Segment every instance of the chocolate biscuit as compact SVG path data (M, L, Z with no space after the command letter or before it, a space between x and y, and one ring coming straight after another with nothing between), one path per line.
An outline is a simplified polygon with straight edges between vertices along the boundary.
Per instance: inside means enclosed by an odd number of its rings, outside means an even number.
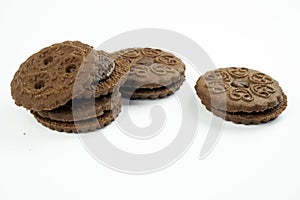
M255 70L244 68L231 67L229 68L223 68L208 72L199 78L195 86L197 94L207 109L211 111L216 115L236 123L249 124L256 124L274 119L282 112L284 111L287 105L287 98L276 80L265 74Z
M43 49L29 57L20 67L16 73L11 83L11 94L17 105L22 106L30 110L40 111L41 110L51 110L66 104L71 99L82 94L94 81L100 79L99 71L102 72L104 68L110 68L114 66L102 66L101 60L98 53L82 43L67 41L68 42L59 43L52 45ZM73 86L76 79L76 87ZM111 75L108 72L107 76Z
M185 66L183 62L178 58L172 54L159 49L149 48L129 48L113 53L114 57L122 57L124 65L128 65L131 69L129 74L125 82L120 89L123 96L128 98L135 99L144 99L149 98L151 99L162 98L169 95L174 93L174 91L180 88L185 79Z
M30 110L35 117L41 124L54 130L69 132L86 132L95 130L108 124L116 118L121 109L121 95L118 88L129 71L129 67L123 67L119 64L115 64L114 60L105 52L101 51L96 51L89 45L76 41L65 41L65 42L54 44L39 51L31 56L20 66L11 83L11 93L16 104ZM90 91L91 88L101 89L101 93L94 94L95 91Z

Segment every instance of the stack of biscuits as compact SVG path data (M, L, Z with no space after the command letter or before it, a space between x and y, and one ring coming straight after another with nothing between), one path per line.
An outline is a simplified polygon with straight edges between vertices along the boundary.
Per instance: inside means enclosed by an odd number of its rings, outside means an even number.
M48 128L58 131L74 133L94 131L107 125L117 117L121 110L121 97L135 99L151 99L162 98L172 94L179 89L182 84L185 80L185 66L183 62L172 54L159 49L149 48L136 48L124 49L110 54L103 51L96 51L90 46L77 41L66 41L61 43L57 43L43 49L29 57L20 67L16 73L11 83L11 93L13 98L18 106L22 106L31 111L36 120Z
M49 128L54 130L73 133L93 131L111 123L118 115L121 110L121 95L119 91L119 87L124 81L130 70L130 66L124 65L124 60L121 58L112 59L108 54L102 51L96 51L90 46L77 41L65 41L65 42L54 44L39 51L31 56L22 64L16 73L11 83L11 93L13 98L18 106L22 106L31 111L37 121Z

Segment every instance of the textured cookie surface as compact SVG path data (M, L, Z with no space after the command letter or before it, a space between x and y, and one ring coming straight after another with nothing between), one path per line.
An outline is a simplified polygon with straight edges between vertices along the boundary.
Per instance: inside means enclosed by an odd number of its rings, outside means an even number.
M115 105L121 101L121 95L118 91L114 94L109 94L105 96L99 98L93 99L77 99L69 101L67 104L50 111L39 111L37 112L41 117L46 118L57 121L68 122L85 120L91 118L95 116L101 116L104 112L105 111L112 110L113 106L114 105Z
M223 68L208 72L199 78L195 86L195 89L202 102L206 107L209 110L215 114L236 123L251 124L251 123L255 124L268 121L277 117L287 106L287 99L277 81L265 74L255 70L244 68L231 67L229 68Z
M132 67L139 65L151 66L152 64L156 63L169 66L177 71L182 75L184 75L185 70L185 66L183 62L178 58L172 54L159 49L149 48L131 48L122 50L114 53L116 55L121 55L131 66Z
M224 101L226 101L226 112L237 112L241 111L245 112L262 111L277 105L282 96L282 91L277 81L265 74L258 71L244 68L229 67L231 68L223 68L208 72L199 78L196 84L195 88L201 100L205 102L205 106L211 102L215 104L211 106L217 109L222 109L224 105Z
M87 45L77 42L66 41L62 43L58 43L45 48L29 57L20 67L16 73L11 83L11 94L17 105L22 106L28 109L37 111L42 110L51 110L67 103L71 98L79 95L85 91L98 76L99 72L102 68L98 55ZM74 86L75 78L77 84L75 88ZM84 64L84 68L80 66Z
M155 63L150 66L141 65L137 65L137 66L131 68L128 78L126 80L125 86L127 87L142 88L150 88L148 89L163 87L161 86L166 86L170 85L175 82L179 81L181 76L179 72L172 68L166 65L160 64Z
M121 104L117 104L113 109L109 111L105 111L102 115L95 118L80 121L76 122L62 122L53 120L46 118L41 117L37 112L32 112L32 113L37 121L43 125L53 130L70 133L81 133L94 131L98 129L102 128L110 123L115 120L115 119L119 114L121 110Z
M135 88L137 89L136 93L132 95L132 99L141 98L154 98L154 96L161 97L167 96L165 88L174 83L182 83L185 79L184 77L185 67L184 63L178 58L172 54L159 49L149 48L130 48L113 53L117 56L121 56L124 60L125 64L131 67L130 73L121 89L122 94L128 98L128 93L125 88ZM155 89L155 91L151 91L148 89ZM161 95L158 91L162 91ZM143 92L142 89L146 89ZM147 97L147 92L149 94ZM156 93L155 95L152 93Z

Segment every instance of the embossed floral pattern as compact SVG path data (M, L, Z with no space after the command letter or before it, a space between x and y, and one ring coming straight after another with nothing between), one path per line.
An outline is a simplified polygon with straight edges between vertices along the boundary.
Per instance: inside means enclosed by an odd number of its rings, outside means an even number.
M148 71L149 73L149 68L142 65L137 65L139 66L136 66L132 68L131 69L129 74L132 75L143 76L147 76Z
M160 64L162 64L175 70L179 72L184 77L185 66L183 62L178 58L174 55L172 54L159 49L151 48L128 48L130 49L125 49L114 53L115 55L120 57L126 60L127 64L128 65L132 68L138 65L143 65L149 67L153 65ZM124 64L126 64L125 61Z
M273 79L269 76L263 73L256 73L251 76L250 77L250 81L254 82L252 83L264 84L268 84L273 83Z
M209 73L205 76L205 79L208 81L221 81L230 82L231 79L229 75L227 75L229 74L223 71L213 71Z
M136 58L140 56L140 52L138 50L134 49L129 49L125 51L122 55L125 57L132 58Z
M227 68L229 69L227 70L229 74L230 74L234 77L239 78L243 78L247 76L248 76L248 69L246 68L241 68L233 67L229 67L231 68Z
M141 50L142 54L149 57L156 57L162 53L162 50L158 49L149 48L145 48Z
M274 88L268 85L258 84L254 85L251 86L251 90L255 95L265 98L269 98L272 94L276 92Z
M178 59L174 56L172 55L162 55L158 57L157 56L156 61L159 63L170 65L175 65L179 63Z
M230 86L226 83L222 82L209 82L208 81L207 86L210 92L218 94L226 92L228 90Z
M150 68L150 70L154 73L158 75L162 75L160 76L167 74L167 73L171 73L173 74L175 73L174 69L171 68L167 66L158 64L154 64L156 65L152 65Z
M264 98L268 98L277 91L275 89L271 84L274 83L273 79L269 76L265 74L256 71L252 71L245 68L229 67L231 68L222 69L209 72L205 74L204 78L207 83L207 86L210 91L216 94L222 93L223 92L227 92L231 100L236 101L242 101L249 102L253 101L257 97Z
M140 65L133 67L130 72L131 75L142 76L148 76L150 71L155 74L159 76L163 76L167 74L175 74L176 72L175 70L167 66L159 64L155 64L151 66Z
M230 95L229 95L231 99L236 100L236 101L241 100L249 102L253 101L254 99L252 95L247 89L241 88L236 88L231 91Z

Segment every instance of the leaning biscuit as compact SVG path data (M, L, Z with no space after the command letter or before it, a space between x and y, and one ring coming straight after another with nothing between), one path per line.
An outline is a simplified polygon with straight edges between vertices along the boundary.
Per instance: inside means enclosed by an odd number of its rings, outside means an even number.
M103 74L99 77L99 71L103 73L103 67L101 57L87 45L77 42L66 41L62 43L58 43L45 48L29 57L20 67L16 73L11 83L11 94L17 105L25 107L26 109L38 111L43 110L51 110L63 105L73 98L82 94L95 80L104 79ZM106 76L110 76L109 69L106 74ZM107 66L110 70L113 66ZM76 87L73 86L76 81Z

